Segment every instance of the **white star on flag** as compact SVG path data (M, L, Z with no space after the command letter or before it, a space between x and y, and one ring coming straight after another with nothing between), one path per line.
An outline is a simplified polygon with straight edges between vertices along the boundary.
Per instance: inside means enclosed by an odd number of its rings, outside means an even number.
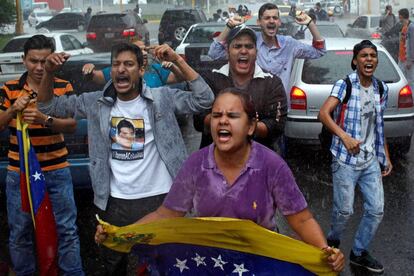
M31 176L34 177L34 181L39 180L41 180L42 173L41 175L40 173L36 171L34 175Z
M182 261L176 258L177 263L174 266L178 268L179 268L180 272L182 273L185 269L189 269L190 268L186 266L187 259L186 261L186 259Z
M231 272L234 273L238 273L239 276L242 276L244 272L246 272L250 271L244 268L244 264L243 263L239 265L235 264L234 263L235 269Z
M228 262L226 262L221 259L221 255L219 255L218 258L212 258L214 257L210 258L215 262L214 267L219 267L224 271L223 265L227 263Z
M193 259L196 263L197 267L202 264L205 266L206 266L205 260L204 262L205 257L201 257L198 253L196 253L196 257L192 258L192 261Z

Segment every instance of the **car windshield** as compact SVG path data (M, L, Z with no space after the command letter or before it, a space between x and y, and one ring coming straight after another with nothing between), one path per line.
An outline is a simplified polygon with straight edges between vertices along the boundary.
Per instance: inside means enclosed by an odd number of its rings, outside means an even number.
M223 30L224 24L223 25L207 26L198 26L191 29L186 38L184 42L187 43L208 43L212 42L214 37L216 36Z
M28 37L24 37L26 38L19 38L11 40L8 44L6 44L2 51L4 53L20 52L24 52L24 43L27 41ZM55 44L55 42L54 38L51 38L54 44Z
M302 75L303 82L310 84L329 84L331 85L339 79L344 78L351 70L350 66L353 54L352 51L335 50L333 51L327 51L326 55L319 59L305 60ZM391 61L385 53L379 50L378 55L379 62L374 75L379 79L387 83L397 83L400 79L399 75Z

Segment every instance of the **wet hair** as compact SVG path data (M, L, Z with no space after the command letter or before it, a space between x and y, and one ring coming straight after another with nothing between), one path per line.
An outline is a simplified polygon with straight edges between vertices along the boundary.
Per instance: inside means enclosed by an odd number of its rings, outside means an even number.
M409 19L409 12L407 8L403 8L399 10L398 13L402 18L403 16L403 19Z
M356 65L352 62L357 58L358 53L363 49L367 48L371 48L375 50L376 53L377 51L377 47L369 40L362 40L362 41L354 46L353 51L353 57L351 62L351 66L352 70L354 70L356 69Z
M118 133L120 132L122 128L128 128L133 130L134 132L134 125L129 121L125 119L123 119L119 121L117 125L117 129Z
M35 50L50 49L52 53L55 51L55 45L52 39L47 37L43 35L34 35L28 39L24 44L24 55L26 56L30 49L31 50Z
M217 9L216 13L219 14L223 13L222 12L222 10L221 9Z
M385 10L392 10L392 6L390 5L386 5Z
M238 97L240 100L242 104L243 109L246 113L248 117L249 120L252 121L256 120L257 115L255 107L252 99L250 95L244 90L234 87L229 87L220 91L217 95L213 103L214 106L214 104L221 95L227 94L231 94Z
M263 4L260 8L258 14L258 19L260 20L266 10L272 10L277 9L278 11L278 9L277 5L276 5L272 3L265 3L267 4Z
M90 7L88 7L87 10L87 12L92 12L92 8Z
M224 11L222 15L224 16L222 17L228 17L229 15L227 11Z
M121 43L113 46L111 50L111 64L113 60L113 59L117 57L120 53L125 52L132 52L136 57L137 62L140 67L143 66L144 61L143 54L141 50L137 45L130 43Z
M315 7L321 8L321 6L320 2L317 2L315 5Z

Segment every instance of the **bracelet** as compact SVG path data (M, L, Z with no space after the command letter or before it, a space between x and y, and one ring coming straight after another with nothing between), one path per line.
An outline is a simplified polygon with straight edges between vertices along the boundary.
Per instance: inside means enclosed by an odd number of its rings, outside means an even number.
M309 27L310 23L314 21L312 19L305 25L308 27Z
M234 26L229 25L229 22L227 22L226 25L230 30L234 28Z

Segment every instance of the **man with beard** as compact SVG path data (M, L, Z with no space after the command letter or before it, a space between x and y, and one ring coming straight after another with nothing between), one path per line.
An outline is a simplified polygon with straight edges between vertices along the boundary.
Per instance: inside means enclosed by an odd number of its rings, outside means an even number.
M207 84L185 61L167 45L162 45L155 48L154 55L162 61L172 62L180 69L191 91L184 91L166 87L148 88L143 81L144 68L143 54L139 47L133 44L122 43L114 46L111 53L112 59L111 81L107 83L102 91L92 92L69 96L53 97L50 91L53 74L65 61L68 57L65 53L53 54L48 57L45 66L46 70L38 98L40 107L47 113L65 117L86 118L88 122L88 132L91 180L94 193L94 202L102 219L114 225L124 226L132 223L158 207L171 187L172 181L187 156L185 146L174 114L190 114L207 111L210 107L214 96ZM132 147L128 149L111 148L111 132L123 119L132 123L137 140L144 145L138 149ZM103 247L104 263L107 275L127 275L128 256Z
M388 96L388 88L385 83L378 80L373 76L378 63L377 48L370 40L364 40L354 46L351 67L356 71L348 75L349 80L340 80L336 82L329 97L320 109L319 119L333 134L332 142L330 150L333 156L332 160L333 198L334 202L331 227L328 237L328 245L338 247L347 222L353 213L353 207L355 188L357 184L363 196L364 204L364 213L354 240L354 244L350 253L350 260L351 264L365 268L373 272L381 273L384 269L381 263L372 257L368 251L368 247L374 236L383 216L384 208L384 199L382 177L391 174L392 167L384 134L384 124L383 115L386 108ZM353 90L347 95L347 85L351 85ZM330 116L334 112L333 118Z
M264 72L256 63L256 57L257 53L256 44L256 36L253 30L243 25L239 25L231 30L227 38L229 62L221 68L204 74L203 77L216 95L225 88L234 87L249 94L253 100L257 114L258 123L255 131L254 140L272 149L274 141L283 134L284 126L287 113L287 104L285 92L280 78ZM200 148L206 146L212 143L210 131L210 114L195 115L195 126L197 130L203 132Z
M318 58L324 55L326 51L325 46L325 42L321 36L316 26L309 16L302 12L296 18L297 23L308 27L313 37L313 41L312 46L299 42L290 36L278 35L277 32L281 24L280 16L278 8L275 4L269 3L260 6L257 23L261 28L261 33L256 33L257 37L256 47L257 49L257 63L263 70L277 76L281 79L286 92L288 93L291 70L295 58L312 59ZM222 32L213 42L210 47L209 56L214 60L226 58L226 39L231 29L238 25L242 24L241 18L232 18L227 22L226 26Z

